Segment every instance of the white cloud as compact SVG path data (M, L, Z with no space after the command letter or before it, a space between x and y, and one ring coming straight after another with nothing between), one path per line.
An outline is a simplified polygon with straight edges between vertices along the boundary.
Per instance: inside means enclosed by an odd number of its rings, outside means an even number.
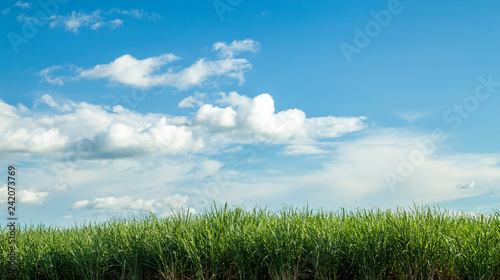
M116 8L113 8L108 12L109 14L116 13L124 15L131 15L135 18L140 19L144 18L152 20L155 20L162 19L162 17L155 13L149 13L145 11L142 9L138 9L122 10L115 7Z
M331 116L318 118L307 118L304 112L298 109L289 109L285 111L275 112L274 101L272 97L266 93L257 96L252 99L234 92L230 92L229 94L221 93L221 97L215 102L222 105L229 105L236 110L236 121L238 128L247 129L255 133L275 141L284 142L294 139L317 139L338 137L347 133L360 130L365 128L364 117L335 117Z
M63 183L64 184L56 184L48 188L48 192L49 191L55 192L62 191L66 190L67 186L67 185Z
M255 155L249 154L255 145L247 146L237 146L236 154L226 155L238 161L212 160L203 155L181 157L131 158L83 161L59 170L63 183L72 187L64 193L68 196L71 190L78 190L78 199L74 199L73 209L85 212L93 211L102 214L109 212L120 214L149 209L168 215L170 206L201 208L204 200L209 203L214 199L217 203L242 204L252 207L257 204L278 207L283 203L298 206L308 203L312 206L339 207L374 206L407 206L413 203L428 203L449 201L487 194L498 195L498 183L500 179L500 155L463 154L449 155L438 154L440 146L436 147L436 153L428 156L423 164L416 167L414 173L391 190L383 175L388 171L396 172L402 159L417 147L416 143L429 135L409 132L399 129L372 129L353 140L328 144L305 140L289 142L284 150L296 154L318 154L313 151L318 148L329 152L317 157L309 157L299 162L276 158L269 164L261 162L253 168L248 162L267 156L269 160L274 156L255 147ZM45 164L44 168L37 167L33 170L48 173L42 178L31 175L32 171L25 169L25 177L35 182L47 181L56 178L50 171L50 165ZM473 180L474 188L456 189L459 184L470 185ZM37 157L36 164L44 165Z
M416 143L430 135L410 133L403 130L375 129L355 140L337 143L336 148L320 158L321 165L312 169L305 170L305 165L296 165L297 171L292 171L294 167L289 167L284 171L280 169L263 171L247 171L240 174L237 180L233 180L219 188L217 201L222 202L235 203L243 201L247 205L265 205L278 207L283 203L297 206L305 204L338 207L369 207L375 205L379 207L410 206L415 202L420 203L444 202L492 193L498 195L498 188L500 180L500 155L468 154L443 155L437 153L427 156L423 164L416 166L414 172L392 190L384 176L385 172L397 172L401 159L406 157L417 147ZM461 182L470 182L463 184L468 187L462 190L455 187ZM309 162L315 162L308 158Z
M22 109L9 105L0 100L0 137L3 139L0 142L0 152L41 154L53 152L63 149L69 138L61 134L58 128L53 127L53 123L50 118L38 117L23 117L22 115L27 113Z
M265 9L267 10L265 10L260 14L263 16L268 16L272 15L272 11Z
M64 27L68 31L73 32L77 34L81 26L92 28L90 29L96 30L104 26L110 26L111 29L114 29L122 24L122 20L118 19L109 20L105 20L101 15L101 10L97 10L89 14L82 12L77 12L73 11L70 15L63 16L59 15L54 15L48 18L50 22L50 27Z
M33 154L49 154L61 156L65 153L75 153L79 150L86 150L78 153L81 158L101 158L146 157L163 155L208 153L219 152L237 144L265 142L270 145L277 144L304 145L306 139L309 146L316 146L315 142L310 140L338 137L346 133L364 129L363 117L337 118L331 116L322 118L306 118L305 113L298 109L275 112L273 97L268 94L261 94L251 99L232 91L229 95L223 94L215 103L230 102L224 107L207 104L202 105L191 118L184 116L171 116L163 114L142 114L126 109L119 105L112 108L89 104L85 102L76 103L67 100L55 101L51 95L44 95L33 103L35 109L44 104L52 108L51 115L42 115L32 112L23 106L15 107L0 101L0 134L3 140L0 144L0 153ZM303 155L307 150L314 155L323 151L304 146L300 150ZM286 154L298 154L298 147L286 149Z
M152 208L155 204L155 200L148 200L146 201L141 199L135 200L127 196L125 196L120 198L112 197L95 198L93 201L84 200L82 201L78 201L74 203L72 208L76 209L84 207L89 208L105 209L114 210L120 209L147 210Z
M109 22L111 29L114 29L122 25L123 24L123 20L119 19L117 19L113 20L109 21Z
M143 59L138 59L128 54L122 56L107 64L100 64L86 70L75 68L78 74L70 79L64 76L55 78L50 75L51 72L60 68L59 66L53 66L41 71L39 75L43 77L43 81L55 84L62 85L69 80L77 80L81 78L90 79L106 79L109 81L135 87L147 88L157 86L171 86L183 90L187 89L194 86L200 86L211 78L221 77L233 79L238 79L240 86L244 81L244 72L252 68L252 66L248 60L240 58L233 58L233 55L217 60L209 60L205 58L197 60L194 64L176 71L172 67L162 72L161 68L170 63L180 59L175 54L167 53L162 55ZM236 50L241 41L235 41L229 46L236 45L236 46L223 51L233 54L248 50L257 51L257 49L251 49L244 47L246 44ZM190 100L186 100L184 104L188 104Z
M474 188L475 186L475 182L473 181L471 181L467 183L463 183L456 185L457 190L458 189L467 189Z
M22 9L29 8L30 8L32 4L28 2L23 2L19 0L20 1L17 1L14 5L14 6L24 8Z
M153 212L157 212L160 210L166 212L169 207L176 208L180 208L185 207L189 196L177 194L172 195L161 199L151 199L147 200L141 199L135 199L129 196L117 197L113 196L103 197L98 197L91 201L87 200L83 200L73 203L72 209L79 209L83 208L90 209L98 209L112 211L118 211L128 210L143 211L150 210Z
M62 217L64 218L62 219L68 219L72 218L72 215L66 215Z
M72 111L74 106L76 106L77 105L72 102L68 101L62 105L61 105L54 101L53 97L47 94L45 94L40 98L34 101L34 108L36 108L42 104L45 104L52 108L53 108L61 112L67 112Z
M64 110L48 95L42 100L63 113L52 116L37 115L24 112L17 108L0 101L0 135L3 139L0 143L0 153L57 154L64 152L66 148L72 147L76 150L83 140L90 139L95 146L91 154L114 157L118 155L123 156L143 155L153 153L172 153L195 152L203 147L203 139L195 138L188 127L176 124L170 124L170 118L162 115L143 115L126 110L119 106L113 108L113 112L100 106L91 105L84 102L72 105L72 111ZM176 118L171 123L179 123Z
M148 59L139 60L127 54L120 57L108 64L98 65L89 70L85 70L80 73L80 77L93 79L102 78L109 78L110 81L141 87L147 87L159 84L159 77L150 75L155 71L159 70L160 67L180 58L172 54L165 54L160 56L147 58Z
M260 50L260 43L251 39L244 39L246 40L234 41L228 45L224 42L218 42L213 45L213 49L219 52L219 56L226 58L231 58L240 53L246 51L250 51L255 53Z
M82 201L78 201L74 203L73 202L72 209L86 208L84 207L87 207L90 203L90 201L88 200L80 200Z
M49 193L47 192L39 192L32 189L20 189L22 190L17 189L15 197L16 197L16 202L27 204L42 204L45 198L46 198ZM4 186L0 188L0 203L6 203L8 198L8 189L6 185L4 185Z
M236 117L237 113L234 109L230 107L222 108L208 104L204 104L206 105L201 106L195 115L194 119L197 123L211 125L209 126L230 128L236 126Z
M59 77L52 78L50 74L54 71L62 68L61 66L57 65L55 65L47 68L39 72L38 75L43 77L42 80L43 81L53 84L58 85L63 85L65 84L64 79L65 81L65 78L61 76Z
M3 15L5 15L9 14L10 10L10 8L7 8L1 11L2 16Z
M108 155L113 155L120 154L124 156L150 155L161 154L177 154L197 152L203 148L204 144L202 138L194 139L192 131L188 128L183 126L177 126L168 124L166 118L162 118L155 123L144 127L137 127L120 123L113 124L107 128L102 139L98 152Z
M193 86L199 86L208 79L212 77L223 76L233 78L237 78L241 83L244 81L243 72L251 68L251 64L245 59L226 59L214 61L209 61L204 59L200 59L192 65L177 72L175 72L171 69L164 73L154 74L163 66L180 58L172 54L166 54L156 57L152 57L141 60L137 59L127 54L120 57L108 64L98 65L91 69L82 71L79 76L83 78L92 79L106 78L110 81L117 82L130 86L141 87L146 88L154 86L172 86L181 89L187 89Z
M27 107L20 103L18 103L17 106L18 111L20 114L24 114L29 113L29 109Z
M59 106L50 95L45 94L40 98L36 100L35 99L34 106L36 108L41 104L46 104L51 107L54 108L58 108Z
M364 121L367 117L339 117L330 116L326 117L311 118L306 119L304 124L306 133L310 138L334 138L350 132L362 130L362 129L366 128Z
M193 108L195 104L198 106L200 106L204 104L203 99L207 98L205 93L198 93L197 91L197 93L191 96L189 96L185 98L178 103L178 107L181 108Z
M62 27L71 32L78 33L81 28L86 27L96 31L104 27L108 27L112 30L123 25L123 19L117 18L109 18L110 14L129 15L139 19L145 18L154 20L162 18L160 16L154 13L148 13L141 9L137 9L125 11L114 8L107 12L103 12L102 10L95 10L89 14L82 11L79 12L73 11L69 14L65 15L53 15L47 18L38 18L37 21L42 22L48 21L50 28ZM35 19L24 14L21 14L16 18L20 21L32 21ZM29 7L30 3L22 3L18 0L16 6L24 5L21 7L25 8ZM7 9L2 12L6 14L10 11Z
M327 153L327 151L321 149L314 145L300 144L294 144L285 147L282 152L285 155L306 155L323 154Z
M396 113L396 116L410 123L412 123L418 120L428 116L428 114L424 112L417 112L411 111L409 112L404 112Z
M38 192L31 190L22 190L20 191L19 192L19 201L20 203L33 204L42 204L44 199L50 193L46 192Z
M76 81L78 80L78 77L74 77L65 75L59 76L54 76L54 72L62 71L64 66L57 65L53 65L55 66L47 67L47 68L40 71L41 72L36 73L37 75L42 77L41 83L42 82L46 82L55 85L64 86L67 82ZM73 71L81 71L81 69L70 64L66 64L64 68L66 68Z

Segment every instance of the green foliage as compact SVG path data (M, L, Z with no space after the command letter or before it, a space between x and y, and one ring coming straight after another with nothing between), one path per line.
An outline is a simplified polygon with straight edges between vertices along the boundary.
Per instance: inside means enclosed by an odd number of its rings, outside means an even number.
M241 207L230 208L213 206L194 216L184 211L161 219L150 213L121 220L116 219L103 223L91 223L85 226L67 228L47 227L42 225L26 227L17 231L17 279L500 279L500 214L486 215L449 214L438 207L421 206L408 209L383 210L378 209L330 212L286 207L276 212L260 209L245 212ZM5 228L0 231L1 240L0 279L8 279L8 232Z

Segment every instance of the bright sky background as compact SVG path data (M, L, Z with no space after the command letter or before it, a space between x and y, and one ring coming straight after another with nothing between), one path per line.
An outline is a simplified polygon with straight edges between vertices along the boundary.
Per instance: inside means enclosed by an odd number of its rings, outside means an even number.
M500 26L498 1L467 1L439 2L427 0L368 1L258 1L236 0L197 1L3 1L0 8L0 160L5 183L0 184L0 202L7 205L7 165L14 164L18 170L17 215L21 222L64 225L137 213L149 209L159 215L168 215L174 210L189 206L195 213L211 202L278 209L282 204L335 210L341 207L392 207L437 202L455 210L490 212L500 205L500 110ZM7 207L0 214L2 224L7 218Z

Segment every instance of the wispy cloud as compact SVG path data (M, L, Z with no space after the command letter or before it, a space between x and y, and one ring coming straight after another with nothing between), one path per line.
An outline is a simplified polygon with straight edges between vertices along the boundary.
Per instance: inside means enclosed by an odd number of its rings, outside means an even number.
M285 155L312 155L325 154L329 152L327 151L319 148L315 145L307 144L294 144L287 146L283 149L282 153Z
M73 11L69 14L65 15L53 15L47 18L41 18L37 21L48 21L50 28L59 28L61 27L70 32L77 33L84 27L96 31L102 28L106 27L112 30L117 28L123 25L124 20L117 16L130 16L137 19L145 19L154 20L161 19L161 17L154 13L148 13L141 9L127 10L121 10L117 8L114 8L109 11L96 10L92 12L88 13L81 11ZM20 21L33 21L33 18L24 14L21 14L16 18Z
M119 27L123 22L121 19L117 19L107 20L101 16L102 13L99 9L89 14L82 12L77 12L73 11L70 15L63 16L59 15L54 15L48 18L50 22L50 27L54 28L57 27L64 27L68 31L72 32L77 33L81 27L88 27L93 30L96 30L102 27L107 26L112 29Z
M473 181L469 181L471 182L463 183L456 185L456 188L459 189L467 189L474 188L475 186L475 182Z
M159 15L155 13L149 13L145 11L142 9L138 9L122 10L118 8L114 7L116 8L112 8L109 12L106 13L110 14L114 14L130 15L138 19L147 18L145 19L156 20L161 19L163 18Z
M195 104L198 106L200 106L204 104L204 101L202 101L206 98L206 94L204 93L198 93L198 92L193 95L185 98L178 103L178 107L181 108L193 108Z
M53 98L53 97L47 94L45 94L40 98L34 101L34 108L36 108L41 105L45 104L54 109L61 112L68 112L72 111L76 104L70 101L68 101L62 105L57 103Z
M394 114L399 118L404 120L410 123L413 123L418 120L427 117L429 114L425 112L408 111L410 112L399 112Z
M268 16L272 15L272 11L270 10L266 10L268 9L264 10L261 14L261 16Z
M72 76L62 75L64 76L57 76L53 73L58 71L63 70L63 66L59 65L53 65L55 66L48 67L44 69L37 73L36 72L37 75L42 77L41 83L42 82L46 82L54 85L58 85L60 86L64 85L68 82L78 80L78 77ZM74 71L81 71L80 69L72 65L67 64L64 68L67 68Z
M3 10L0 12L1 15L5 15L9 14L10 10L10 8L7 8Z
M213 49L219 52L219 56L227 58L231 58L243 52L248 51L256 53L260 50L260 43L251 39L244 39L246 40L234 41L229 45L224 42L218 42L213 45Z
M390 206L411 206L413 202L424 203L443 202L490 193L498 194L498 182L500 178L500 154L471 154L429 155L423 164L418 166L414 174L392 191L383 176L386 171L398 167L402 157L410 153L419 139L429 135L408 133L404 130L392 129L374 129L355 140L339 142L329 154L321 157L321 167L293 172L284 172L279 168L272 172L254 171L247 171L240 174L237 181L232 181L229 188L224 188L224 193L219 195L221 201L233 202L244 201L248 205L258 204L279 206L280 203L292 204L297 206L304 204L306 200L312 205L341 205L349 207L377 205L381 207ZM278 202L274 197L279 197ZM301 169L304 165L298 165Z
M28 2L17 1L14 5L14 6L23 8L24 9L30 8L32 4Z

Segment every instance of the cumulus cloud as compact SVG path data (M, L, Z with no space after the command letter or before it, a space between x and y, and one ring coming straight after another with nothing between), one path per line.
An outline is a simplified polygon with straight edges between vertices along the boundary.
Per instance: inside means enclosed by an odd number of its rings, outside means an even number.
M275 112L274 101L271 95L266 93L258 95L252 99L234 92L230 92L229 94L221 93L221 97L215 103L225 105L229 105L236 110L236 122L240 128L247 129L255 133L276 141L285 142L292 139L312 139L331 138L338 137L347 133L360 130L365 128L364 117L336 117L332 116L315 118L306 118L306 113L299 109L290 109L283 111Z
M166 118L161 118L156 123L142 127L138 127L120 123L113 124L108 127L102 137L102 141L97 150L103 155L112 156L118 154L125 156L150 155L159 154L173 154L192 153L197 152L205 146L202 138L194 139L192 131L188 127L172 125L168 124Z
M49 192L42 192L36 191L32 189L24 189L20 190L17 190L16 194L17 202L27 204L42 204L45 198L48 196ZM4 185L4 186L0 188L0 203L6 203L8 198L8 190L7 185Z
M194 120L198 123L203 124L207 124L211 126L220 127L224 127L228 128L236 126L236 117L237 113L234 109L230 107L222 108L208 104L204 104L206 105L201 106L195 115Z
M71 105L71 110L64 110L48 95L35 104L44 102L55 108L62 113L51 116L38 115L27 112L22 113L20 109L0 101L0 134L3 140L0 144L0 153L55 154L61 153L70 148L77 149L83 140L92 141L93 147L92 154L111 157L141 155L152 153L164 154L171 153L195 152L203 146L203 140L199 138L195 139L189 128L178 124L178 120L173 120L171 125L169 117L162 115L143 115L125 110L120 106L116 106L111 110L83 102Z
M194 86L200 86L211 78L223 77L238 80L240 85L244 82L244 72L252 68L251 64L248 60L241 58L234 58L233 55L244 51L257 51L257 49L245 47L248 43L243 44L242 41L234 41L230 46L225 48L221 47L217 48L221 53L225 53L221 59L215 60L209 60L205 58L200 59L188 67L182 68L176 71L171 67L164 71L161 68L179 59L175 54L168 53L157 56L141 59L136 58L131 55L127 54L120 56L110 63L97 65L90 69L82 69L76 68L77 75L72 76L72 80L87 79L107 79L108 81L134 87L147 88L157 86L169 86L184 90ZM63 85L69 78L64 76L58 77L54 77L49 74L53 71L60 68L57 66L53 66L41 71L39 75L43 77L43 81L59 85ZM189 99L182 104L189 106ZM252 40L246 40L246 42L258 43ZM238 47L241 43L244 46ZM231 55L226 55L226 53L231 53Z
M147 58L142 60L139 60L127 54L120 57L108 64L98 65L89 70L85 70L80 73L80 77L92 79L107 78L111 81L141 87L147 87L160 84L160 76L150 75L155 71L159 70L160 67L180 58L172 54L164 54L160 56Z
M0 153L5 152L11 152L35 154L40 154L53 152L63 149L69 138L61 134L58 128L53 127L51 118L40 117L22 117L26 112L24 107L15 107L7 104L0 100L0 136L2 140L0 143Z
M26 189L17 187L16 196L17 202L36 205L43 204L47 196L52 192L58 192L66 190L66 184L55 184L55 185L37 190L32 188ZM8 191L7 185L3 185L0 189L0 203L4 203L7 202L8 196L7 197Z
M251 64L245 59L235 59L229 58L221 60L211 61L204 59L200 59L192 65L177 72L170 69L166 73L155 74L161 67L179 58L172 54L166 54L159 56L139 60L127 54L120 57L108 64L98 65L91 69L82 71L79 76L83 78L92 79L106 78L110 81L117 82L130 86L141 87L146 88L154 86L171 86L180 89L187 89L193 86L199 86L210 77L225 76L238 79L241 83L244 81L243 72L251 68Z
M321 150L312 148L316 142L310 140L338 137L347 133L364 129L364 117L335 117L307 118L303 111L296 109L275 112L273 97L268 94L263 94L250 98L231 91L229 95L223 94L215 102L219 104L228 103L223 107L211 104L203 104L191 118L184 116L171 116L163 114L142 114L126 109L119 105L110 108L91 104L84 102L76 103L66 100L56 101L51 95L44 95L34 102L34 109L46 105L53 109L50 115L42 115L32 112L23 106L15 107L0 101L0 134L3 140L0 144L0 153L49 154L60 155L69 151L81 151L78 156L89 159L102 158L142 157L147 156L205 153L207 150L216 151L226 150L231 145L264 141L270 145L277 144L297 145L298 141L308 141L309 147L290 147L284 154L319 154Z
M44 199L50 193L46 192L38 192L31 190L22 190L20 191L19 192L19 201L20 203L33 204L42 204Z

